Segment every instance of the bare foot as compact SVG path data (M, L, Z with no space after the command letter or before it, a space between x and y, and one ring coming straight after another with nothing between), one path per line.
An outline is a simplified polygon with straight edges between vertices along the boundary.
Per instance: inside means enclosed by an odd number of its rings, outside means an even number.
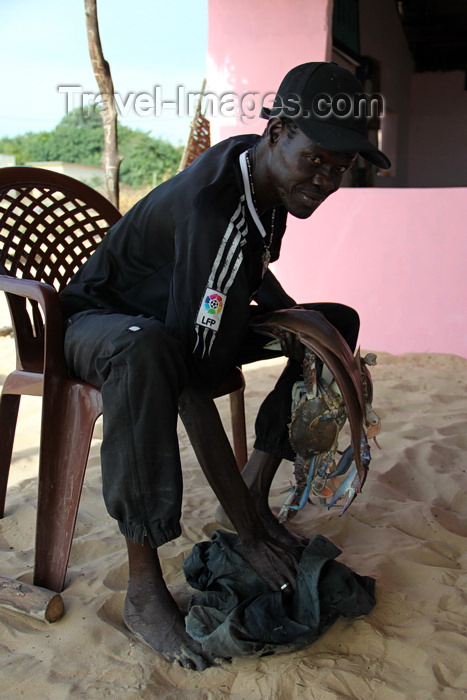
M127 595L124 604L123 619L128 629L140 640L156 651L161 653L169 662L178 662L182 667L192 670L202 671L211 666L217 665L213 657L203 651L201 645L187 634L185 628L184 617L167 590L167 595L163 594L164 602L159 597L140 598L135 602Z
M201 645L189 636L185 628L184 617L170 593L165 583L156 549L152 548L146 538L142 545L126 538L129 563L129 585L124 605L123 618L126 625L135 636L153 649L159 652L170 662L177 662L184 668L201 671L216 664L213 657L202 650Z

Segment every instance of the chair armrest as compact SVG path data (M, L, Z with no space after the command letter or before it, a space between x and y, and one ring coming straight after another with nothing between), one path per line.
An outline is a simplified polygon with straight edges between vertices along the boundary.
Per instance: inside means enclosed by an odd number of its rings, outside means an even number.
M41 282L29 279L23 279L7 275L0 275L0 290L9 293L35 300L45 309L49 298L53 295L57 295L55 289L46 283Z
M0 275L0 291L37 302L43 311L44 319L44 361L48 369L66 376L66 369L63 354L63 338L64 332L62 311L58 293L52 286L35 280L21 279L6 275Z

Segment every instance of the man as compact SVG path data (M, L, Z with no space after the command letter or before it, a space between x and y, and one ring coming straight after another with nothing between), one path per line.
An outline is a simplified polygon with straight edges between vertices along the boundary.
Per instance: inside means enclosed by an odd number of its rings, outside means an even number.
M324 119L312 109L315 95L351 95L362 91L354 76L335 64L309 63L290 70L280 87L272 112L261 114L268 119L265 134L235 137L212 147L183 172L151 192L112 228L96 251L61 294L68 324L64 348L71 373L102 388L104 427L102 450L103 489L106 505L126 539L129 559L129 584L124 613L125 624L151 647L186 667L201 670L214 662L185 631L183 617L164 583L156 548L180 535L181 471L176 429L177 415L180 411L210 485L239 534L246 559L274 591L293 587L303 543L278 524L267 507L267 492L282 457L294 458L287 440L291 388L300 373L300 347L291 335L283 340L283 352L291 358L272 395L266 399L258 415L255 449L244 472L248 488L240 475L211 397L213 388L233 365L276 355L264 349L264 338L252 332L248 326L251 315L295 305L266 266L278 256L288 214L307 219L328 196L337 190L358 153L381 167L390 167L387 158L366 140L366 118L329 116ZM314 304L342 333L351 347L355 347L359 319L354 311L338 304Z

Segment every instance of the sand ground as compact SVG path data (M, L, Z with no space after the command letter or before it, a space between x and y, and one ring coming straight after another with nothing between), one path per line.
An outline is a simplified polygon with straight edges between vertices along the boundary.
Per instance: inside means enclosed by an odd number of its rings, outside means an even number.
M1 700L89 698L217 700L223 698L238 700L327 700L344 698L354 700L459 700L467 695L466 638L467 538L467 405L466 400L467 360L453 355L408 354L396 357L380 351L374 371L375 407L382 420L381 451L373 447L373 459L364 492L342 518L315 505L306 507L293 522L293 530L309 536L321 532L343 550L340 560L361 574L373 575L377 581L377 605L369 616L351 620L341 618L316 643L298 653L236 660L200 674L170 664L133 639L122 623L121 614L127 579L126 548L114 521L107 516L101 496L99 453L101 427L97 426L89 460L65 590L66 615L52 625L0 608ZM31 582L36 504L40 399L23 398L19 421L5 516L0 525L1 574ZM182 562L196 542L207 538L218 525L213 518L217 502L200 471L183 429L179 432L184 474L183 536L161 549L163 571L176 593L184 589ZM246 368L249 443L253 442L253 420L259 405L280 370L281 360ZM284 461L274 482L272 503L279 504L292 478L292 466ZM0 337L0 381L14 366L14 345L11 337ZM228 423L228 400L220 399L219 408ZM0 328L9 322L2 312Z

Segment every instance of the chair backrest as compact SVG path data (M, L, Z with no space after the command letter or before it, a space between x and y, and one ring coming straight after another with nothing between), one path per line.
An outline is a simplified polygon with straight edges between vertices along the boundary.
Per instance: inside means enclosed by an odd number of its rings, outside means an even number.
M4 274L31 279L47 283L60 292L72 276L97 247L108 230L121 216L118 210L104 197L90 187L70 177L44 169L25 167L0 168L0 263Z
M119 220L121 214L108 200L90 187L70 177L44 169L19 167L0 168L0 274L33 280L49 284L59 293L76 272L95 250L111 226ZM37 304L11 294L7 294L15 332L18 359L20 367L32 371L39 371L43 361L43 324L44 320Z

